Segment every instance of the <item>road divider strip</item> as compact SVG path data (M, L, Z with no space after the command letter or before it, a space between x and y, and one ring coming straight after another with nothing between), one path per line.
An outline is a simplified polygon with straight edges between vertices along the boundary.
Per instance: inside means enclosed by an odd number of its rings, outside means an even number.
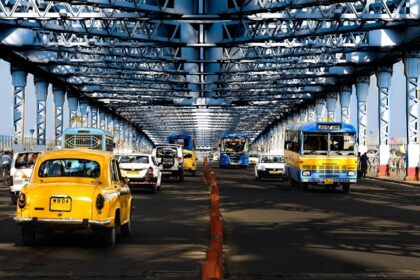
M205 157L203 168L203 180L209 188L210 210L210 245L206 252L206 257L202 264L202 280L219 280L223 279L223 229L222 216L220 210L220 203L219 186L215 174L210 167L206 157Z

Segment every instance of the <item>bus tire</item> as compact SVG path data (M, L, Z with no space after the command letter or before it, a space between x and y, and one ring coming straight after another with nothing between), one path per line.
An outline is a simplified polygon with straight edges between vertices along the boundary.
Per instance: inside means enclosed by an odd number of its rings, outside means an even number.
M341 185L343 186L342 187L343 193L347 193L346 194L350 192L350 185L349 183L345 183Z
M308 191L308 186L309 184L305 182L300 182L299 185L300 189L305 192Z

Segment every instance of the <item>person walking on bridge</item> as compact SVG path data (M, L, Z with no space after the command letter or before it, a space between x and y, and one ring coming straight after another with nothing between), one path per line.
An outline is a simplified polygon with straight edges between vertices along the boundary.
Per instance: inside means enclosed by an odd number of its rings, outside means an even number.
M10 171L12 160L10 153L11 152L6 151L2 156L1 158L1 162L2 170L1 174L3 182L6 180L10 173Z
M366 152L359 158L360 163L361 175L362 178L366 178L366 174L368 169L368 165L370 165L370 162Z

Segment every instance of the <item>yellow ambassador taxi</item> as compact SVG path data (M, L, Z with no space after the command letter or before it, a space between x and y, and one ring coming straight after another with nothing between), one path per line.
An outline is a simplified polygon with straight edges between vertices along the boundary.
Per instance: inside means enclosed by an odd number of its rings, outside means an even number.
M39 157L34 168L30 182L23 187L17 199L17 210L15 220L21 227L22 240L24 245L31 245L35 243L40 230L73 230L90 228L100 239L105 245L112 246L116 240L116 228L119 227L121 235L129 235L131 231L131 221L130 223L132 197L126 180L121 175L117 160L111 153L99 151L75 149L59 150L42 153Z
M184 161L183 166L185 171L189 171L192 175L193 176L195 176L196 171L197 167L196 161L197 161L196 153L192 151L184 149L183 152Z

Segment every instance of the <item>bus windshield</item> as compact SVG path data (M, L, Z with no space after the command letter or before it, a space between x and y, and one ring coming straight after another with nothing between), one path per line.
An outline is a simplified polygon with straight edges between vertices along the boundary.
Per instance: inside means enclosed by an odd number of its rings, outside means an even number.
M334 155L354 155L355 141L355 135L352 133L304 133L303 140L303 154L325 155L329 154Z
M236 153L246 151L247 147L246 139L238 138L226 138L228 139L223 139L222 151L229 152L234 152Z

